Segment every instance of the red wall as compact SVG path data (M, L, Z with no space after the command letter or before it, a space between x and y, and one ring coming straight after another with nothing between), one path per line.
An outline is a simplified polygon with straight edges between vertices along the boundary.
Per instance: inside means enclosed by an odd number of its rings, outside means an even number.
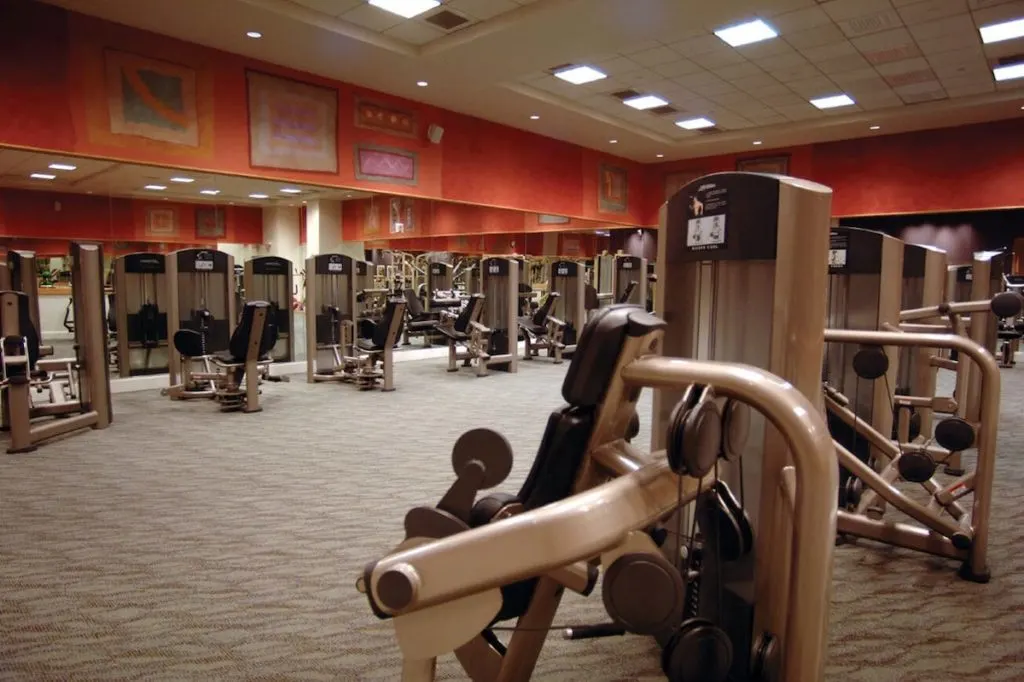
M0 4L0 102L19 102L0 116L0 144L192 169L286 179L322 185L351 187L480 204L634 224L647 212L647 167L526 132L310 75L24 0L6 0ZM249 150L246 69L254 69L333 89L338 93L338 173L320 173L251 168ZM195 71L200 144L197 148L109 133L104 60L105 47L178 64ZM413 187L356 180L352 146L358 142L404 148L418 154L418 184ZM417 113L420 139L407 138L355 127L354 105L357 93ZM625 213L604 214L598 211L597 190L599 166L602 161L627 169L629 208ZM427 142L424 130L433 122L446 128L442 145Z
M150 201L39 191L0 189L0 236L20 237L34 239L74 239L116 241L145 241L157 243L184 244L200 242L262 243L262 209L257 207L223 206L217 208L225 213L225 237L220 239L198 238L195 233L195 218L198 205L163 201ZM176 212L177 234L157 237L146 235L146 216L149 208L172 209Z

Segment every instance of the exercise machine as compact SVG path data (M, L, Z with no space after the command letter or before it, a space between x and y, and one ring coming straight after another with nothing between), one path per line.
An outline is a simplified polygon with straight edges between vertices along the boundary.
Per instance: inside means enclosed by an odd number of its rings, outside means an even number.
M523 359L529 361L539 356L540 350L545 350L548 357L553 359L555 364L561 364L563 352L565 347L563 336L566 323L561 319L554 316L553 307L560 298L560 292L552 290L548 292L544 300L536 310L532 311L527 315L522 315L516 318L520 333L524 339L525 351Z
M293 280L293 266L290 260L276 256L263 256L250 259L244 264L243 275L243 285L247 300L264 301L270 304L267 324L274 326L277 340L274 346L268 353L274 362L290 362L295 358L294 317L292 302L294 289Z
M595 288L598 307L613 303L616 295L613 286L613 274L615 267L615 255L602 252L593 259L590 284Z
M549 418L529 475L517 494L477 494L501 483L512 469L512 449L500 433L484 428L469 430L456 441L451 454L456 480L436 506L416 506L405 515L405 539L390 554L369 564L357 582L377 617L392 620L401 652L403 682L434 681L437 656L453 651L469 678L481 682L530 679L552 626L564 589L588 596L603 574L602 595L605 608L621 631L654 636L662 648L662 667L669 680L725 681L731 670L743 670L743 679L775 679L787 682L822 679L827 638L837 476L828 433L814 404L784 381L754 367L659 357L656 352L666 325L642 309L630 305L604 308L583 330L561 390L567 404ZM743 448L742 428L726 426L721 415L710 415L714 401L699 409L705 417L673 431L669 449L646 453L627 443L643 387L692 392L695 385L731 404L733 416L752 406L769 422L778 488L771 491L775 538L759 572L753 621L747 617L745 639L736 642L720 624L718 577L712 558L729 550L714 543L748 539L740 510L720 512L721 492L711 475L723 447L738 459ZM666 559L667 530L661 521L693 502L708 513L700 524L706 547L691 552L684 567L681 551ZM512 630L507 645L497 639L498 630Z
M116 334L116 352L118 375L124 377L162 373L168 371L169 354L168 341L168 325L169 295L167 287L166 256L160 253L134 253L115 258L112 265L114 289L112 311L108 311L108 324Z
M552 312L555 317L565 323L562 332L563 354L570 354L574 351L577 340L587 320L585 268L580 262L567 260L556 260L549 265L549 291L559 292L560 296L555 300Z
M619 254L614 257L612 285L616 303L633 303L646 308L647 302L647 259L638 257Z
M379 320L362 320L359 329L347 321L338 321L337 337L341 342L327 345L333 356L333 366L318 368L313 381L335 381L355 384L361 391L379 387L386 392L394 391L394 348L401 338L406 304L403 299L391 298L387 302ZM341 349L349 349L347 355Z
M482 323L489 331L486 364L490 367L516 373L518 369L518 332L519 274L520 268L515 259L492 257L481 262L482 280L482 290L486 303L482 317Z
M29 314L33 325L40 335L40 356L44 357L52 355L54 351L53 346L43 343L38 290L39 284L38 262L35 252L24 250L9 250L7 254L7 273L9 277L9 289L13 291L20 291L28 296Z
M480 322L485 305L483 295L475 293L469 295L464 306L458 314L449 312L441 313L441 320L435 324L436 329L446 340L448 348L448 362L447 371L456 372L459 368L458 361L463 361L463 367L472 367L478 376L485 376L490 358L491 338L492 330Z
M937 306L945 301L946 274L948 269L946 252L933 246L904 244L903 274L901 310L911 310ZM896 394L924 396L935 394L938 367L932 359L933 349L901 347L899 351L899 366L896 383ZM912 408L906 422L907 431L898 435L901 440L910 440L911 430L915 431L914 435L932 433L932 411L929 406ZM882 330L892 330L892 325L884 325ZM901 421L897 419L897 429Z
M30 452L45 440L86 428L106 429L112 421L109 368L107 361L106 321L103 312L103 258L101 245L71 242L71 272L75 315L79 322L75 328L75 357L43 360L40 355L39 330L32 318L31 295L20 291L1 291L0 298L0 391L2 395L3 423L10 433L9 453ZM37 402L33 397L39 394L49 394L49 402ZM56 418L44 423L37 422L42 417Z
M236 292L233 257L227 253L211 249L183 249L168 254L165 261L169 303L167 318L169 336L172 340L168 371L170 385L163 393L175 400L214 398L218 390L213 378L218 374L211 365L213 354L228 350L236 320ZM178 330L191 330L199 333L198 344L190 342L187 347L179 347L178 339L192 339L192 336L178 335Z

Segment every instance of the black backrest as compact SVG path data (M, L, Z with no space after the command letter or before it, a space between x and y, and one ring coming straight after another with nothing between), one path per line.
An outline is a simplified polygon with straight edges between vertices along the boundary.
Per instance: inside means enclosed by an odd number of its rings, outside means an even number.
M29 298L27 294L19 291L15 292L18 297L18 324L19 332L25 339L27 352L29 360L30 370L34 370L40 353L40 337L38 331L32 322L29 305Z
M628 302L633 292L637 286L637 280L633 280L628 282L624 290L623 290L616 303L623 304Z
M461 333L466 333L469 326L469 323L473 316L477 307L482 303L483 298L483 294L472 294L469 298L465 306L456 320L453 326L455 331Z
M585 287L584 306L586 310L596 310L601 306L598 298L598 293L595 287L591 284L586 284Z
M107 294L106 301L106 319L109 333L113 333L117 332L116 299L116 293Z
M386 346L388 342L388 333L394 319L398 306L401 300L392 298L387 301L382 317L375 325L372 340L374 346L382 348ZM402 331L404 320L400 322L397 334L400 336Z
M418 317L424 314L425 312L422 302L413 289L408 288L403 290L403 295L406 302L406 309L409 315L413 317Z
M243 308L241 318L232 335L229 344L229 351L233 359L238 362L244 361L247 355L250 339L253 332L255 313L258 309L264 309L266 314L265 325L260 344L258 356L263 356L271 349L276 339L276 326L271 324L271 307L269 303L264 301L251 301L246 303ZM268 332L266 325L271 325L272 332Z
M546 324L547 318L550 313L555 301L559 296L559 292L551 291L546 297L543 303L534 314L532 320L533 324L537 326L542 326Z

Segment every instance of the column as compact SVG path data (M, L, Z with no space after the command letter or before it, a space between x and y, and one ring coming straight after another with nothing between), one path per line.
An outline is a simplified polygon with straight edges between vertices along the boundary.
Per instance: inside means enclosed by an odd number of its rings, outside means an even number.
M342 232L342 205L340 201L322 199L308 202L306 213L306 256L322 253L341 253L358 260L365 258L363 241L345 241Z
M299 226L300 212L297 207L283 206L272 206L263 209L263 239L267 247L267 254L282 257L291 261L296 272L303 267L304 254L300 246L300 230Z

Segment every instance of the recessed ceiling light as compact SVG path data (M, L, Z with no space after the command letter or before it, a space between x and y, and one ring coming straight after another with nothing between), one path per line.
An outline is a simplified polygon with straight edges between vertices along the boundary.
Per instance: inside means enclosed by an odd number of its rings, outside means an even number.
M714 31L715 35L731 46L738 47L777 37L778 33L761 19L751 21L727 27Z
M286 187L279 190L281 193L290 194L300 194L302 190L296 188L292 188Z
M45 180L52 180L56 178L56 175L52 174L44 173L33 173L29 176L34 179Z
M253 193L249 195L249 198L256 199L265 199L269 198L267 194L259 193Z
M200 194L214 196L218 195L220 192L220 190L212 189L202 189L204 190L200 190Z
M624 104L638 110L645 110L667 105L669 103L662 98L655 95L641 95L639 96L623 100Z
M174 177L171 177L170 180L172 182L186 184L195 182L193 178L182 176L178 176Z
M609 142L611 144L617 144L619 140L615 139L610 139Z
M577 85L585 84L606 78L607 74L599 70L589 66L570 66L553 73L554 76L569 83Z
M150 184L143 187L145 188L143 189L155 191L159 191L166 190L166 186L154 184Z
M53 170L68 171L73 171L77 169L77 166L69 164L57 163L51 163L48 167Z
M247 37L254 39L259 39L263 37L262 33L258 31L248 31L246 34Z
M759 146L763 144L763 141L761 140L756 140L751 143L755 146Z
M369 4L384 10L398 15L408 19L419 15L440 5L440 0L368 0Z
M420 87L426 87L430 84L426 81L421 80L416 82L416 85Z
M983 43L988 44L1019 38L1024 36L1024 17L1012 20L980 27L979 29Z
M1024 77L1024 62L1018 62L1018 63L997 67L992 70L996 81L1003 81L1016 79Z
M875 130L879 130L880 129L880 125L873 125L868 128L873 131Z
M539 120L540 116L535 114L534 114L529 117L532 120ZM1021 108L1024 109L1024 107Z
M822 110L847 106L855 104L854 100L846 94L840 94L831 96L823 97L810 100L811 104Z
M692 119L677 121L675 125L687 130L697 130L712 127L716 124L714 122L704 117L699 117Z
M659 158L663 158L664 156L664 154L660 153L655 155L657 156L655 157Z

